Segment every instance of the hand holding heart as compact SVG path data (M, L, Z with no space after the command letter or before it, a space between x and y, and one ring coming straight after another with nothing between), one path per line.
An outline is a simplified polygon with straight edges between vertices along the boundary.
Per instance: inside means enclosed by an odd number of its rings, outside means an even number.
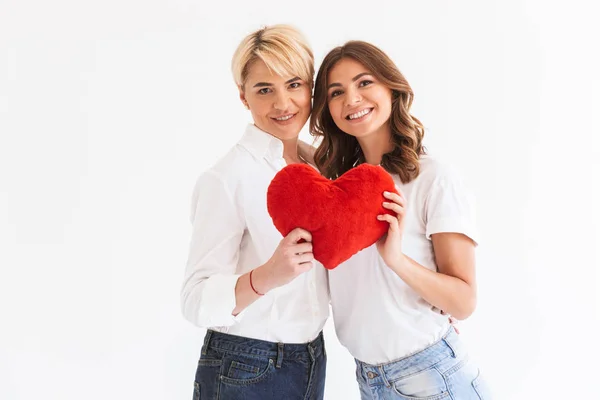
M285 285L294 279L299 275L310 270L313 266L314 257L312 251L312 235L307 231L297 227L282 239L271 258L263 265L255 270L256 288L260 293L265 293L275 288Z
M398 263L401 259L403 255L402 250L402 238L404 230L405 200L401 193L400 194L384 192L384 197L388 200L383 203L383 207L394 212L396 216L388 214L382 214L377 217L379 220L389 222L389 227L388 232L381 238L377 242L377 248L386 265L392 266Z

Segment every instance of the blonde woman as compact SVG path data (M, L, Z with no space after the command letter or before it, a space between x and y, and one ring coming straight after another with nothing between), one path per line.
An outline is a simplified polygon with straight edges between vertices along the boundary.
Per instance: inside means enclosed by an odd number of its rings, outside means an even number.
M241 101L250 112L253 119L237 144L219 161L201 175L195 186L191 216L193 230L181 298L183 314L191 323L207 329L195 377L194 399L262 399L323 399L326 362L322 330L329 313L329 302L326 270L313 260L311 233L297 228L283 239L272 223L266 207L266 194L269 183L276 173L288 164L305 162L308 156L298 150L298 134L310 116L312 86L314 71L312 51L303 36L291 26L277 25L258 30L244 38L233 56L232 68Z
M366 42L352 41L330 51L320 67L315 84L314 107L311 119L311 132L324 138L315 153L315 161L322 174L330 178L336 178L360 163L380 165L392 175L400 195L382 192L382 205L397 215L381 214L378 220L388 225L388 232L379 242L357 254L329 273L332 309L338 338L356 359L356 375L363 400L403 399L454 400L488 399L487 389L477 365L470 360L465 346L445 313L460 319L469 318L476 305L475 252L477 235L470 196L458 176L447 166L426 154L422 144L424 129L420 121L409 113L413 98L412 89L397 67L382 50Z

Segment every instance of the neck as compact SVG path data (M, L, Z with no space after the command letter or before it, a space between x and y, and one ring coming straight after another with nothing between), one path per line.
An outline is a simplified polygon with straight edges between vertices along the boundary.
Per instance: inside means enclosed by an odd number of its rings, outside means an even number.
M367 163L373 165L380 165L383 155L393 150L394 146L391 140L391 132L386 123L386 126L370 134L357 138L358 141Z
M276 138L282 142L283 146L283 157L287 164L299 163L302 162L298 154L298 136L291 138L287 139L283 139L273 134L262 128L254 122L254 126L266 133Z

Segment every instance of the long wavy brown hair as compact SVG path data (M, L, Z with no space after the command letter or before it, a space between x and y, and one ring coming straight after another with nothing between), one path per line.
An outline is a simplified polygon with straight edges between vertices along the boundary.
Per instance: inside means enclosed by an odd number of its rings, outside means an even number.
M419 175L419 157L426 153L422 143L425 128L418 119L410 114L410 110L414 95L410 85L394 63L384 52L372 44L361 41L351 41L330 51L324 59L320 67L316 78L312 113L310 121L310 133L314 136L324 138L314 154L315 162L321 173L329 179L335 179L355 166L365 162L364 155L356 138L342 131L334 122L328 107L327 78L330 70L342 59L350 58L360 63L382 83L392 90L392 110L389 121L394 149L382 157L381 166L393 174L398 174L403 183L409 182Z

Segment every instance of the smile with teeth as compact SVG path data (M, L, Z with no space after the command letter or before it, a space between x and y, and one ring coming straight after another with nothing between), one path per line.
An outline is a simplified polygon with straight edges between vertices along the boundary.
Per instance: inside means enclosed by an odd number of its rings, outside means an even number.
M275 120L280 121L284 121L288 120L296 115L294 114L288 114L283 116L274 118Z
M347 120L352 120L360 118L370 113L374 109L372 108L368 108L355 113L351 114L346 117Z

